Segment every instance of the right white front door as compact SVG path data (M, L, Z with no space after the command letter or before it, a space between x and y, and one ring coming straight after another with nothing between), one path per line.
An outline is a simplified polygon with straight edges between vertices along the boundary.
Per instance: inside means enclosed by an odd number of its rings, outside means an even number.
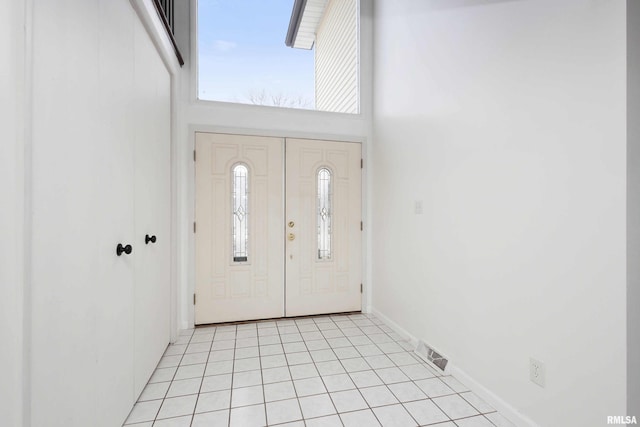
M361 311L361 144L329 141L286 139L286 261L286 316L294 316L355 311Z

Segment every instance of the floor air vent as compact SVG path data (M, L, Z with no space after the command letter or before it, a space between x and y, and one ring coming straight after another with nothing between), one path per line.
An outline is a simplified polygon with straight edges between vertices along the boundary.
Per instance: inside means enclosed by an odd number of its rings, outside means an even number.
M431 363L438 368L444 372L448 363L448 359L447 359L425 343L423 341L419 341L415 352L424 359Z

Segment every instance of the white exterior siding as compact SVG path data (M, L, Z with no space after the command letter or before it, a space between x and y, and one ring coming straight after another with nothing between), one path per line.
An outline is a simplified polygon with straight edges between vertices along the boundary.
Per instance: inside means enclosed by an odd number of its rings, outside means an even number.
M358 31L357 0L330 0L326 7L324 17L318 28L315 47L315 82L316 110L349 113L359 113L358 90Z

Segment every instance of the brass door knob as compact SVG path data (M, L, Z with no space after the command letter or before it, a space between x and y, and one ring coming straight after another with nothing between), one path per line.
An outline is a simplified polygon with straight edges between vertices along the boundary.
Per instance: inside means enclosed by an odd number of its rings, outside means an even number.
M289 221L288 224L289 227L292 228L294 227L295 223L293 221Z
M288 235L288 239L289 241L293 241L295 239L295 235L293 233L289 233Z

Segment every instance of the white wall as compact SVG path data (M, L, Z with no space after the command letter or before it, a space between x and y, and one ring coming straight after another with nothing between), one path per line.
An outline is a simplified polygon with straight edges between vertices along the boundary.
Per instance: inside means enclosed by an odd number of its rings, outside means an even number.
M344 114L206 101L196 100L197 87L196 58L190 53L196 49L196 0L176 3L176 37L186 63L181 72L181 98L178 104L178 147L176 172L178 177L178 266L178 327L183 328L193 326L194 258L193 248L194 192L194 171L193 166L194 132L199 131L237 133L269 136L363 141L363 152L367 161L367 142L371 134L371 74L372 0L361 0L361 103L363 107L360 114ZM365 268L365 299L363 306L368 306L368 270ZM364 246L369 238L369 232L365 230ZM365 204L364 209L365 223L368 210ZM368 173L365 166L364 181ZM365 191L369 188L365 182Z
M540 426L600 426L606 424L606 415L626 414L625 218L626 214L626 46L625 1L600 0L378 0L374 12L374 239L373 248L374 308L444 353L456 366ZM546 362L546 389L528 382L529 356ZM414 201L424 201L424 215L414 215Z
M347 113L357 113L359 108L358 97L358 4L357 0L330 0L325 7L323 16L318 28L314 47L315 69L315 102L317 110Z
M23 379L25 374L23 329L24 289L25 274L24 265L24 233L25 229L24 210L24 128L25 44L24 29L25 17L24 13L25 1L3 0L0 7L0 56L3 62L0 73L0 127L2 134L0 145L0 194L2 206L0 210L0 290L0 342L2 346L0 353L0 363L4 370L3 378L0 382L0 426L19 426L23 424Z
M633 0L627 0L627 62L628 66L627 75L627 146L627 237L628 241L627 250L627 374L628 378L627 389L627 414L639 416L640 412L640 119L640 52L640 2Z

